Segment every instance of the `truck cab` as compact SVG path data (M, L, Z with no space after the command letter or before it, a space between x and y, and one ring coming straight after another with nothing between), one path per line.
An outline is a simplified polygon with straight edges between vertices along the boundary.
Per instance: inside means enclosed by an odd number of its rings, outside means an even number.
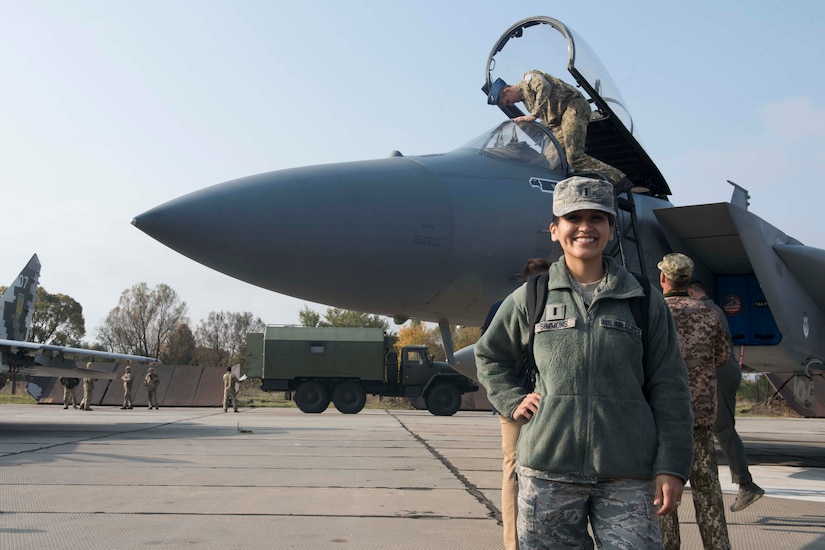
M416 397L423 396L428 409L432 414L440 416L449 416L455 413L461 406L461 394L478 390L478 387L472 380L457 372L445 362L435 361L426 346L420 345L409 345L402 348L400 361L401 379L406 388L405 396L410 397Z

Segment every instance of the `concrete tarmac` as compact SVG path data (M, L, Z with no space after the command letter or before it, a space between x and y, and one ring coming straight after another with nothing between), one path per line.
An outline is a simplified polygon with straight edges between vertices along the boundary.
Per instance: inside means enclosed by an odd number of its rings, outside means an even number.
M295 409L243 409L237 414L202 408L163 408L158 411L98 407L88 412L47 405L1 405L0 410L0 547L7 549L78 547L89 549L175 548L256 549L501 549L500 511L500 426L490 413L461 412L452 417L436 417L422 411L365 410L357 415L343 415L332 409L320 415L306 415ZM726 512L733 549L825 549L825 419L739 419L736 424L750 454L754 480L765 488L768 495L739 513ZM683 549L702 548L688 490L680 510ZM725 467L720 465L726 507L733 502L736 490Z

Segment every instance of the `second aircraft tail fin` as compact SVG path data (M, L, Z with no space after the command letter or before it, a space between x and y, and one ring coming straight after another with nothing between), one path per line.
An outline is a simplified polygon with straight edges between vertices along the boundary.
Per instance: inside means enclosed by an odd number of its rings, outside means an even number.
M41 265L35 253L25 267L0 298L0 306L2 314L2 322L0 322L0 339L27 341L31 325Z

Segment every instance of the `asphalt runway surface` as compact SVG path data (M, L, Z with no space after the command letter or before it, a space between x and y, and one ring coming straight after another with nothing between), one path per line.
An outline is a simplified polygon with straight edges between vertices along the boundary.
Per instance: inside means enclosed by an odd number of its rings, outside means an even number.
M95 549L170 548L273 549L497 549L502 547L499 509L501 473L499 420L489 413L461 412L452 417L435 417L424 411L366 410L354 416L331 411L311 416L294 409L242 409L238 414L210 408L164 408L158 411L102 407L86 412L49 405L0 405L0 546L4 549L80 548ZM741 512L726 511L732 547L754 549L825 549L825 419L741 418L736 422L749 454L754 480L766 490L766 496ZM699 549L701 545L688 489L680 509L683 549ZM737 486L731 484L727 466L719 465L726 507L733 502Z

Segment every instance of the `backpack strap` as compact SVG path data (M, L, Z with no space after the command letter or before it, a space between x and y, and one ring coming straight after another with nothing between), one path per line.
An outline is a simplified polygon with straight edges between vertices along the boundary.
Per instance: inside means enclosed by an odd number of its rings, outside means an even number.
M549 273L543 273L529 278L527 282L526 294L528 325L529 331L528 345L520 373L520 379L523 374L525 380L524 387L529 391L533 391L535 384L536 365L533 351L535 335L535 325L541 320L548 293L547 289L549 277Z
M645 277L641 275L633 274L641 286L644 294L641 298L634 298L630 300L630 306L636 325L642 330L643 358L643 363L645 366L648 354L648 342L650 297L651 289L650 281Z

